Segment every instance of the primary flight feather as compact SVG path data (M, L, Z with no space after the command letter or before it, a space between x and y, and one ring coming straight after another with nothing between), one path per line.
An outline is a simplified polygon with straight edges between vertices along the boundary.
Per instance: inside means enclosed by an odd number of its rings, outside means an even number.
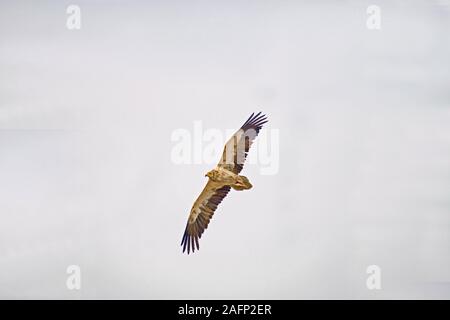
M236 133L229 139L224 148L222 156L216 168L207 173L208 181L200 195L194 203L190 212L189 216L181 244L183 251L189 253L199 249L199 240L204 231L207 227L217 207L222 201L232 188L239 191L253 188L247 177L239 175L242 169L249 150L254 140L265 123L267 123L267 117L259 112L257 115L253 113Z

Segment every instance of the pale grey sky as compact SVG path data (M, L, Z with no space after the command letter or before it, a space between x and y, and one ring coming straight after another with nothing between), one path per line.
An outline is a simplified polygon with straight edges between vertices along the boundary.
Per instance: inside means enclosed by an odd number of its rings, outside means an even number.
M254 299L355 298L450 298L450 94L450 5L445 1L245 1L13 1L0 3L0 298L104 298L183 299L250 298ZM269 116L267 128L280 130L279 174L261 175L257 164L245 166L243 172L255 186L250 192L231 192L219 207L200 244L200 251L187 257L179 246L189 210L206 181L204 174L212 165L175 165L171 160L171 133L178 128L192 129L195 120L202 120L204 127L225 130L239 127L251 112L261 110ZM366 287L367 265L378 264L382 271L382 291L369 291ZM73 264L81 266L82 290L70 292L66 287L66 267ZM66 7L72 3L81 6L82 29L70 31L66 28ZM372 3L381 7L381 30L366 29L366 8Z

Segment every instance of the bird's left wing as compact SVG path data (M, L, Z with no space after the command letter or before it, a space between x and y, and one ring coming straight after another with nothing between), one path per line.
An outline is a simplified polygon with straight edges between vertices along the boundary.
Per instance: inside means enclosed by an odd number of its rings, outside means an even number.
M207 227L217 207L223 200L230 190L229 186L219 187L213 182L210 179L195 202L191 210L181 244L184 253L187 248L187 253L194 252L195 248L199 249L199 239L204 231Z

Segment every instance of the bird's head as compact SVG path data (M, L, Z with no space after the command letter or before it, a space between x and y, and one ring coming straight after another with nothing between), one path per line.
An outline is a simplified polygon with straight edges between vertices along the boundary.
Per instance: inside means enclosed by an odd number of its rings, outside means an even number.
M207 177L211 179L214 179L215 175L214 171L212 170L208 172L205 174L205 177Z

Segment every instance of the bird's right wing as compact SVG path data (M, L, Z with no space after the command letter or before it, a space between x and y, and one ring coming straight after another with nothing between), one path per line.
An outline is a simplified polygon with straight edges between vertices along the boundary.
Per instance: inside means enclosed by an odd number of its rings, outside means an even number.
M236 133L229 139L224 148L222 156L218 164L218 166L233 172L238 175L242 169L251 145L264 124L268 122L266 115L259 113L257 115L253 113Z
M181 244L184 253L187 248L187 253L194 252L195 248L199 249L199 239L204 231L207 227L217 207L223 200L230 190L229 186L218 188L215 183L208 179L208 182L194 204L191 210Z

